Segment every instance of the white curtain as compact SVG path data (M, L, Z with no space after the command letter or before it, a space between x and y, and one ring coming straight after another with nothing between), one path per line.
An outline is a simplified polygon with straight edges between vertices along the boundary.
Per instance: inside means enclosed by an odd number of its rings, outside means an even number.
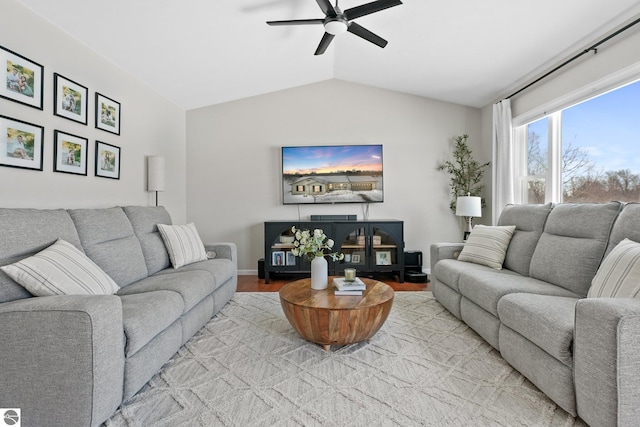
M515 202L515 186L514 177L516 159L516 155L513 143L512 116L511 111L510 100L506 99L493 105L493 199L492 212L493 224L497 223L500 214L503 208L508 204Z

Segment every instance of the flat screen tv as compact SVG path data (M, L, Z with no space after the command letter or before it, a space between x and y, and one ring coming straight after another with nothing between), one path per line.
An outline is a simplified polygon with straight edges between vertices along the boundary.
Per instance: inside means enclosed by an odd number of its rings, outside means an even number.
M382 145L337 145L333 146L296 146L282 147L282 170L283 204L323 204L383 202L383 152Z

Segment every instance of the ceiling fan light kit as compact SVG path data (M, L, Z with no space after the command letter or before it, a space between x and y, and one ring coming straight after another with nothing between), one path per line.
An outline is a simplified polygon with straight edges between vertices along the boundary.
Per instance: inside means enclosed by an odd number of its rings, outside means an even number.
M315 0L325 15L325 19L310 19L275 21L268 21L267 24L273 26L296 25L308 25L321 24L324 26L325 32L316 50L315 55L320 55L324 53L335 36L349 32L370 42L382 48L387 45L387 41L351 20L402 4L401 0L378 0L358 6L342 11L338 6L338 0L334 6L327 0Z

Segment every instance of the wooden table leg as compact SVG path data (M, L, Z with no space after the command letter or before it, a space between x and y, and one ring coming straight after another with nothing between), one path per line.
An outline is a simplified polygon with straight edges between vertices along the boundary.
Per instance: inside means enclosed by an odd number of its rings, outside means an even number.
M330 351L331 347L331 345L323 345L324 350L326 351Z

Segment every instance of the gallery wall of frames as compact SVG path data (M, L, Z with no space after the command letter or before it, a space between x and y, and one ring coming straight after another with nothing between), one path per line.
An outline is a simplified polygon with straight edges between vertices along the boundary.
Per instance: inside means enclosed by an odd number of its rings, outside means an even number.
M0 75L0 102L16 102L42 111L42 114L50 114L87 126L93 125L104 132L104 138L90 142L88 138L66 130L62 119L53 131L53 159L45 159L45 126L23 120L19 117L11 117L0 114L0 166L42 171L47 163L51 164L54 172L88 176L88 162L93 162L95 176L112 179L120 179L121 149L117 142L121 127L121 103L74 80L72 76L64 76L55 72L47 75L44 67L37 62L5 47L0 46ZM45 84L53 84L53 111L49 112L45 111L43 101ZM91 109L90 97L93 102Z

